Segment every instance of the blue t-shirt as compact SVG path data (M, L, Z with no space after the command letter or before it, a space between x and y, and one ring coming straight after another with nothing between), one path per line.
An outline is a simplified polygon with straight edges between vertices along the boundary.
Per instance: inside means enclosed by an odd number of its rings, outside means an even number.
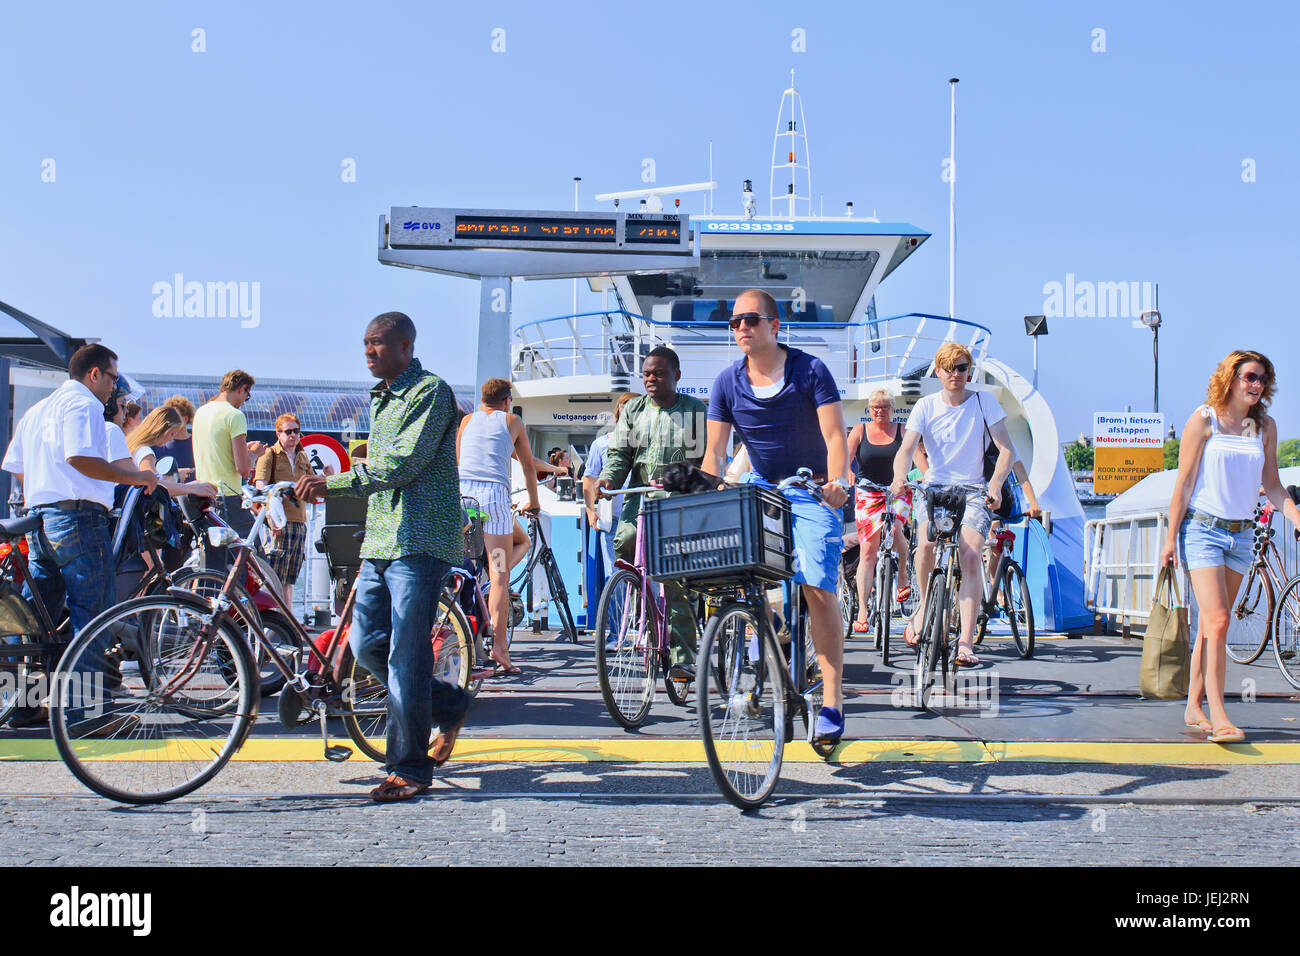
M817 408L842 400L832 375L821 360L797 348L781 346L787 351L783 388L770 398L756 398L749 380L744 357L721 372L713 384L708 410L708 419L733 425L747 450L753 470L766 480L774 482L794 474L801 467L808 467L816 474L824 474L827 466L827 450L817 415Z
M584 475L598 479L605 465L612 432L606 432L593 441L589 449L585 467ZM617 522L620 518L624 496L618 495L611 499L613 521Z

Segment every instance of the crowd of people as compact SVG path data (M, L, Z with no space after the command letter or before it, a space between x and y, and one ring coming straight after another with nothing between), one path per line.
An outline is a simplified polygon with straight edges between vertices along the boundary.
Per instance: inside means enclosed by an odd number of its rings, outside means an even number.
M292 414L278 417L274 446L248 441L244 412L255 380L241 369L224 376L217 397L196 410L180 396L151 411L115 402L118 356L102 345L86 345L73 356L67 382L19 421L2 467L22 479L26 501L44 528L31 539L32 577L48 601L66 601L77 631L109 603L108 516L117 484L212 498L235 529L247 532L252 518L238 505L241 484L293 480L299 502L335 495L360 495L369 502L349 640L358 662L388 686L387 777L370 793L376 801L407 800L431 786L433 770L449 758L472 701L462 688L431 679L431 616L442 580L465 550L462 495L475 499L483 519L493 627L503 633L509 613L509 572L529 551L528 537L512 513L512 459L519 463L528 500L521 511L538 512L540 483L575 479L567 450L552 448L546 462L534 457L504 378L483 382L479 407L462 417L450 385L415 358L416 328L408 315L389 311L371 320L362 338L366 364L374 376L368 456L340 475L314 475L301 448L301 424ZM869 396L870 420L846 430L838 385L820 358L779 342L778 304L763 290L747 290L737 297L729 325L741 358L717 373L707 404L678 390L681 363L672 348L653 348L641 366L644 394L622 396L614 410L614 428L590 447L582 494L589 524L609 527L602 545L608 561L633 559L640 497L617 498L619 488L656 482L674 462L772 488L805 466L815 474L821 493L788 488L795 551L794 582L802 587L825 691L814 734L821 742L836 742L846 731L842 688L843 626L837 595L843 539L842 507L853 497L861 555L857 587L868 588L883 536L890 534L906 565L899 526L915 513L915 580L899 577L896 600L925 582L936 558L928 533L927 494L908 495L908 475L923 474L926 489L960 485L968 490L957 545L963 571L958 664L972 665L980 557L994 521L1009 519L1014 495L1023 514L1039 509L996 398L967 386L975 372L970 350L952 341L937 349L933 366L942 388L919 399L903 425L893 421L893 400L882 390ZM1258 352L1234 351L1218 365L1204 403L1186 423L1162 564L1178 559L1189 571L1201 612L1185 720L1220 741L1243 739L1223 707L1227 607L1250 557L1249 519L1259 490L1299 528L1300 512L1282 489L1277 467L1277 430L1266 410L1275 390L1274 366ZM300 507L286 509L288 524L277 533L271 559L288 590L301 567L305 528ZM684 587L668 584L675 677L688 680L694 629ZM498 677L519 674L502 641L494 649ZM903 636L913 644L925 610L923 589ZM175 480L155 472L160 454L183 463ZM609 524L602 520L601 495L613 497ZM858 476L890 490L854 489Z

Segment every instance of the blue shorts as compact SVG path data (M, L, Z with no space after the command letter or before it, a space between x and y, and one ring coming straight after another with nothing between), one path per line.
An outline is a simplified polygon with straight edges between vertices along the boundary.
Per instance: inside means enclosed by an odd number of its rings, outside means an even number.
M1250 523L1241 531L1234 533L1185 518L1180 528L1179 543L1179 561L1187 571L1211 567L1224 566L1243 575L1249 570L1253 557L1253 531Z
M791 504L794 547L794 582L805 584L833 593L837 591L839 569L843 546L843 518L841 513L828 507L806 490L799 488L790 488L782 493ZM751 472L742 477L742 482L750 482L769 488L776 487Z

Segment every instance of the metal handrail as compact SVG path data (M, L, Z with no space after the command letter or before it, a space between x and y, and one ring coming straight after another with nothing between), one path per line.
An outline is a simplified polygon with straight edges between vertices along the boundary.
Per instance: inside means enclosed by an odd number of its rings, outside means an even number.
M538 377L553 378L581 374L608 374L635 375L643 353L656 345L670 344L695 355L681 357L708 361L701 352L716 349L718 363L734 361L737 348L729 335L727 322L674 322L651 319L619 308L542 318L520 324L511 332L516 369L527 368ZM841 367L831 369L837 380L852 384L890 379L928 377L934 370L932 345L958 340L957 330L967 333L966 342L972 353L977 376L986 356L992 333L987 327L971 321L924 313L904 314L849 323L787 322L780 328L786 343L808 342L807 336L837 331L846 333L842 340L823 335L816 344L830 350L823 360ZM601 328L581 331L579 319L601 317ZM920 321L903 333L894 333L891 325L912 318ZM914 356L927 362L922 368L908 368ZM940 324L933 334L925 334L930 324ZM615 319L622 319L623 327L615 333Z

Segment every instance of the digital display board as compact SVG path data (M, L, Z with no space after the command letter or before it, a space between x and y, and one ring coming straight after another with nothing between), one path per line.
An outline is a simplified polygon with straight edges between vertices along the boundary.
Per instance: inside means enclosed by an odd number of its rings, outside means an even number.
M455 234L457 238L508 238L547 241L571 241L578 240L613 244L617 243L617 220L613 218L601 220L546 217L456 215L455 220Z
M690 221L685 214L576 212L392 207L385 236L388 246L395 249L462 248L499 248L581 252L663 254L690 254Z
M649 220L628 218L625 225L625 242L639 244L672 245L680 245L682 224L679 217L674 216Z

